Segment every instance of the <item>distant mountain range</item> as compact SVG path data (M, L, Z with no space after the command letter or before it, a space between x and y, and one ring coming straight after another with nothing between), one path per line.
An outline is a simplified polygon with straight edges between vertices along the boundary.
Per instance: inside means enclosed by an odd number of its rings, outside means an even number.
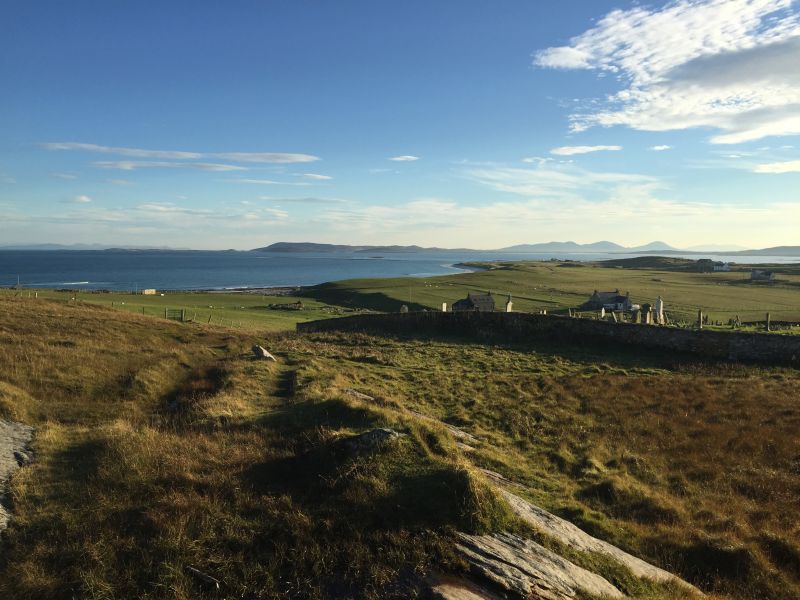
M571 241L516 245L492 250L480 250L464 248L449 248L391 245L387 246L373 245L344 245L304 242L280 242L251 250L253 252L310 253L345 252L350 253L378 255L416 252L479 253L496 252L494 253L581 254L601 253L681 255L771 256L800 257L800 246L781 246L759 249L715 245L695 246L685 249L676 248L662 241L656 241L640 246L628 247L609 241L581 244ZM100 244L47 244L20 244L0 246L0 250L40 250L67 251L71 250L92 251L187 251L191 249L153 246L121 246L111 247Z
M329 252L340 252L380 254L411 252L463 252L532 253L560 253L564 254L603 253L680 254L692 254L705 255L714 254L752 256L766 255L779 256L800 256L800 246L783 246L761 249L727 249L723 246L711 246L682 249L676 248L664 242L656 241L641 246L627 247L608 241L584 244L568 241L516 245L493 250L449 249L433 247L402 246L341 245L312 243L278 242L265 247L253 249L254 252L284 252L288 253Z

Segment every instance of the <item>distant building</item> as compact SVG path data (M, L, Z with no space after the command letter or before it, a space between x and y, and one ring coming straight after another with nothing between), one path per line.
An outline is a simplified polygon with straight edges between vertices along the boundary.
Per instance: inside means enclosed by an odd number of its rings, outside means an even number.
M451 309L454 312L461 311L492 312L495 310L495 301L490 291L484 294L469 292L467 298L453 302Z
M596 290L594 292L587 302L580 307L585 310L598 310L603 309L621 311L628 311L632 309L633 305L630 299L629 291L623 296L618 289L612 292L600 292Z
M751 272L751 281L774 281L774 274L772 271L753 269Z
M731 268L729 263L721 262L715 262L713 266L713 270L716 272L727 272L731 271Z
M157 293L156 289L142 289L141 294L144 295L156 295Z

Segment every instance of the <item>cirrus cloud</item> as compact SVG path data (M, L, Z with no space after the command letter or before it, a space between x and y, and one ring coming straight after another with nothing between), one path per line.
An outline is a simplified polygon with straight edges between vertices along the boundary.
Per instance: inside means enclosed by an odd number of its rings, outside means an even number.
M552 149L549 153L556 155L567 156L590 153L601 151L621 151L623 146L613 145L596 145L594 146L565 146Z
M107 146L95 144L75 142L48 142L40 145L45 149L56 151L80 151L140 158L176 160L222 159L238 162L287 164L292 163L305 163L317 161L319 157L313 155L300 153L252 152L201 152L166 150L157 150L123 147Z
M406 162L415 161L419 160L419 157L411 155L401 155L399 156L391 157L387 160L398 162Z

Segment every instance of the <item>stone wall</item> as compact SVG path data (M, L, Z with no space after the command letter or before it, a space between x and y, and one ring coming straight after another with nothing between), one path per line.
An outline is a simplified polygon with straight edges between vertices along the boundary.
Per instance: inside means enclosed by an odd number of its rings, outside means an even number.
M628 346L667 350L678 354L689 354L716 359L800 366L800 336L683 329L626 323L617 323L552 315L542 315L522 313L432 312L413 312L404 314L371 314L299 323L296 330L303 332L341 331L406 334L432 334L465 335L481 340L497 339L502 341L521 342L539 338L570 342L594 341Z

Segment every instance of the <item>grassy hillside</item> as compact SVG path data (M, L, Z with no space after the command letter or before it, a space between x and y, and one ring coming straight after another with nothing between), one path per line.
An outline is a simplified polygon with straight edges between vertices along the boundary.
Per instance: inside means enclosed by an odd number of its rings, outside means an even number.
M800 532L796 516L800 500L798 371L697 363L675 364L658 355L538 344L511 347L468 343L454 339L413 340L352 335L249 334L200 324L178 324L89 304L0 297L0 416L36 425L35 462L14 475L12 493L15 520L4 534L0 554L0 598L280 598L415 597L427 572L458 572L466 567L453 553L454 531L525 531L475 468L484 466L527 486L529 498L598 536L683 576L720 598L785 599L800 597ZM672 588L643 583L618 566L576 554L573 560L606 576L632 598L684 598ZM389 427L406 434L395 446L371 455L352 455L341 446L344 437L376 427ZM444 427L416 417L410 409L458 426L479 438L472 451L461 450ZM247 348L258 341L278 356L278 363L252 361ZM192 567L221 581L220 593L192 571ZM349 387L376 397L370 400L347 395Z
M104 306L127 312L156 317L164 317L165 309L184 309L186 318L204 324L219 325L227 328L263 331L292 330L297 322L333 317L354 310L330 305L307 297L285 296L273 296L259 293L219 292L168 292L163 295L144 296L121 292L98 292L76 290L60 291L49 289L31 290L25 289L18 293L14 290L2 289L0 295L11 297L17 295L22 299L29 299L36 295L40 298L68 303L76 301ZM279 307L299 301L303 303L303 310L287 310Z
M695 321L698 307L710 314L712 319L726 321L738 314L744 320L763 320L766 312L770 311L774 320L800 320L800 274L779 275L780 281L770 284L750 283L749 272L711 273L697 273L641 268L608 268L599 264L564 262L510 262L492 264L490 270L441 277L350 280L325 284L308 289L303 293L320 301L347 306L362 306L378 310L395 311L404 303L412 309L440 309L443 302L451 304L471 291L492 291L497 297L498 306L502 306L508 294L512 294L515 310L524 311L548 310L561 311L579 306L587 300L594 290L630 292L634 303L652 303L659 294L663 297L667 311L674 320Z

